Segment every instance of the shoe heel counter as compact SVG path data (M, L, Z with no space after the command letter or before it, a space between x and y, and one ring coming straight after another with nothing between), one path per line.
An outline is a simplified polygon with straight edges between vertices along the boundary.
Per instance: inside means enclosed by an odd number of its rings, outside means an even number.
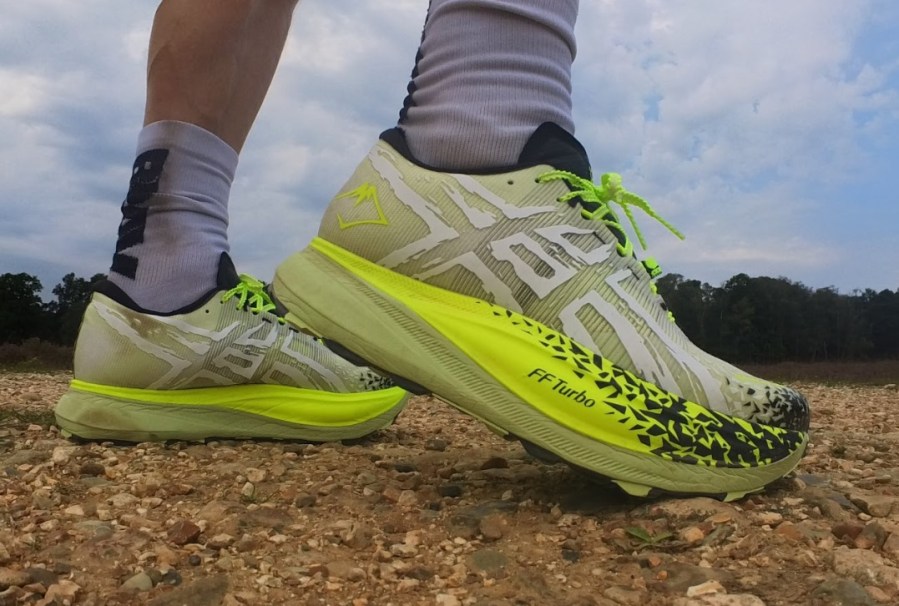
M385 142L379 141L359 164L354 172L332 199L323 216L318 233L319 237L368 260L378 263L406 244L426 236L431 228L410 208L411 200L400 200L399 196L420 198L417 175L423 170L410 162ZM406 192L398 191L402 187Z
M83 316L74 352L74 377L79 380L91 383L127 387L145 387L148 364L137 348L111 326L107 317L110 311L121 317L129 311L104 295L95 292Z

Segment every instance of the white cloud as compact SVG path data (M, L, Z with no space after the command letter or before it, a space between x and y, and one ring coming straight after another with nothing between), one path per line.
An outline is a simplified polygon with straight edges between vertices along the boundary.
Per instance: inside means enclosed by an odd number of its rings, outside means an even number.
M813 0L703 3L650 0L636 3L608 2L584 7L590 31L581 30L581 52L577 62L576 106L581 130L599 170L622 170L630 187L648 197L659 211L689 235L688 245L672 246L665 235L652 252L664 255L677 269L731 263L731 273L749 268L768 273L799 274L809 266L824 268L842 255L856 254L850 242L824 242L822 223L834 201L815 199L820 183L835 189L848 186L867 160L858 112L873 112L876 120L895 120L896 90L889 88L888 73L895 65L870 65L852 54L871 7L871 2L817 2Z
M786 275L825 285L836 275L840 286L899 286L899 278L868 267L861 259L899 255L899 250L881 225L897 212L876 196L897 184L893 162L871 159L897 153L894 135L899 131L899 61L886 36L899 21L899 12L886 0L820 2L816 0L689 2L685 0L584 0L578 28L579 55L575 65L575 108L578 131L597 169L622 171L627 186L645 197L689 237L683 245L649 220L641 220L653 253L669 269L712 282L740 271ZM29 270L22 259L37 258L36 267L57 267L58 275L43 278L51 284L69 270L85 276L106 269L143 111L146 47L155 3L124 3L111 0L35 0L5 6L0 35L0 141L0 199L0 272ZM393 125L403 99L426 8L424 0L307 0L299 7L281 68L243 153L231 200L231 240L242 267L268 277L279 260L314 235L321 210L383 128ZM847 214L846 197L861 179L871 185L865 201L878 209L869 217L854 211L851 237L837 237Z

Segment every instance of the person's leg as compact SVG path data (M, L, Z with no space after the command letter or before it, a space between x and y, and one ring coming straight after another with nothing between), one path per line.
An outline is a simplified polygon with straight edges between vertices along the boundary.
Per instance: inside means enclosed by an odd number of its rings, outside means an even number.
M108 281L98 285L83 318L75 350L73 383L54 409L62 431L85 438L131 441L225 437L281 438L319 441L358 437L391 423L409 395L369 369L355 366L327 349L321 342L284 323L261 281L238 275L228 255L227 202L239 152L264 99L284 45L296 0L164 0L157 11L150 42L146 114Z
M571 68L576 52L574 30L579 0L433 0L431 4L399 123L416 158L426 164L454 170L513 165L531 134L542 122L554 122L573 134L571 90Z
M216 272L221 254L228 251L228 196L241 149L268 90L284 46L296 0L164 0L157 11L150 39L144 131L140 133L131 186L122 208L123 218L109 278L142 308L167 313L192 303L216 286Z
M164 0L157 11L151 35L148 61L147 100L144 124L172 120L193 124L213 133L237 152L241 150L271 83L283 49L298 0Z
M521 443L539 458L564 461L614 481L630 494L646 496L655 489L737 498L783 476L796 466L808 441L809 406L798 392L753 377L697 349L676 325L651 281L659 269L651 259L638 260L618 213L639 209L668 226L646 202L623 189L619 175L605 173L594 184L586 151L572 135L567 81L573 52L575 2L536 0L433 0L400 126L385 132L326 211L316 240L278 267L273 290L292 318L301 318L315 331L390 373L435 394ZM304 280L318 284L316 289L302 289Z

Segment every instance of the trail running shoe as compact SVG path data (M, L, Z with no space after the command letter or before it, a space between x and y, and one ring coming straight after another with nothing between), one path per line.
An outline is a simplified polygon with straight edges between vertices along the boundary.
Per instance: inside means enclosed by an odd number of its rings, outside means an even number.
M408 393L368 368L354 366L327 349L320 341L293 328L272 312L275 308L262 283L246 275L238 276L228 256L223 254L218 277L218 290L189 308L166 315L143 312L118 288L107 282L97 289L86 311L76 345L74 379L55 409L57 423L65 433L83 438L127 441L198 440L212 437L289 439L308 441L326 441L356 438L389 425L404 406Z
M386 131L326 211L319 233L307 249L288 258L277 270L273 291L290 312L357 360L369 360L410 388L432 393L481 420L498 433L521 440L532 453L612 479L631 495L647 496L656 488L669 493L713 494L730 500L759 489L795 468L806 446L809 415L805 399L793 390L757 379L695 347L677 327L651 281L660 269L652 259L638 260L613 205L633 222L632 207L664 222L645 201L623 189L618 175L606 174L594 185L586 152L576 139L550 122L534 131L516 166L470 174L442 172L416 162L398 129Z

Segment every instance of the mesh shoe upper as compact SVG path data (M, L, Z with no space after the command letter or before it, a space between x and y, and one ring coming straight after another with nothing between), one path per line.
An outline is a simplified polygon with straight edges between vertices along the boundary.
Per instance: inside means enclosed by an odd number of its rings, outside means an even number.
M486 300L538 321L565 334L592 351L668 391L719 411L758 422L805 431L808 426L808 407L800 393L753 377L695 347L675 324L652 286L648 269L631 252L613 211L572 192L571 180L545 178L561 171L589 180L590 166L582 146L561 128L548 123L537 130L525 148L518 165L475 174L444 172L416 164L397 129L384 134L325 212L319 236L351 252L397 272L438 287ZM589 220L598 214L606 220Z
M85 313L75 353L74 378L95 384L144 389L185 389L246 384L271 384L335 392L357 392L391 387L393 383L367 368L354 365L333 353L318 340L289 326L273 313L274 306L260 283L247 276L238 277L227 255L223 255L217 289L190 308L167 314L156 314L140 309L113 285L106 283L99 287Z

